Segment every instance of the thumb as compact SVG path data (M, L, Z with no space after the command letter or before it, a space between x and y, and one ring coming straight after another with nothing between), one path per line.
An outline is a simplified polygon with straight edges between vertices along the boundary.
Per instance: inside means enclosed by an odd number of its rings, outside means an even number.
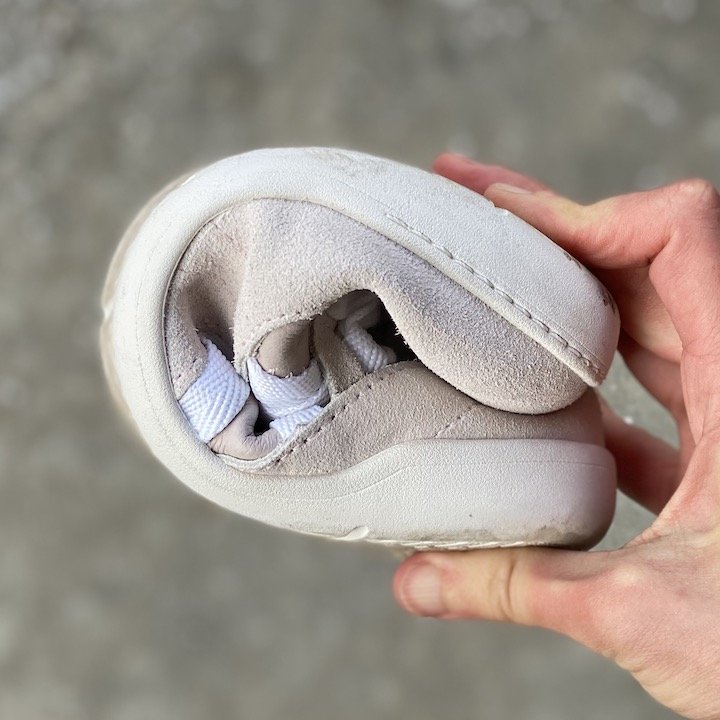
M419 553L406 560L396 571L393 590L397 601L405 610L416 615L446 619L470 618L510 622L543 627L563 633L599 652L605 651L607 636L598 632L600 624L594 616L599 588L603 587L602 579L608 567L607 552L583 552L536 548L513 548L451 553Z

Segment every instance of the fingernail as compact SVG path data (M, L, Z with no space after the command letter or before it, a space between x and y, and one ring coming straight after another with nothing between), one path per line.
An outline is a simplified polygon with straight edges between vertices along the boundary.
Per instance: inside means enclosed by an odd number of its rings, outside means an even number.
M446 608L442 594L442 573L435 567L426 563L420 563L408 571L401 587L401 599L408 610L418 615L431 616L438 616L446 613Z
M500 182L491 184L492 189L500 190L501 192L505 192L519 194L531 194L531 191L520 187L504 183L498 183Z

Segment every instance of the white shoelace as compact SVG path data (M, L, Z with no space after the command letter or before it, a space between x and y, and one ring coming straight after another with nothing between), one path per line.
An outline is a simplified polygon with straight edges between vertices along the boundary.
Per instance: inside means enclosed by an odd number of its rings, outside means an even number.
M219 349L209 340L201 338L208 352L207 363L201 375L182 396L179 401L180 406L201 440L207 443L228 425L241 410L250 394L250 386L235 370Z
M201 440L206 443L224 429L241 410L251 392L270 421L270 427L275 428L285 441L300 427L307 424L318 416L331 397L316 358L312 359L308 368L298 375L279 377L265 371L254 357L247 360L249 382L244 380L216 346L204 337L202 341L208 351L208 361L201 375L179 400L180 406ZM362 323L366 315L365 308L361 308L339 323L338 330L367 373L374 372L397 359L392 349L377 344Z
M363 369L367 373L374 372L387 365L396 361L395 352L390 348L378 344L372 337L366 328L369 313L372 309L374 301L371 300L338 323L338 330L345 341L359 360Z
M277 429L283 439L290 437L298 426L308 423L318 415L329 399L329 392L316 359L312 359L310 365L301 374L284 377L279 377L265 371L260 365L256 358L249 358L247 363L249 380L252 391L264 413L271 419L270 426Z

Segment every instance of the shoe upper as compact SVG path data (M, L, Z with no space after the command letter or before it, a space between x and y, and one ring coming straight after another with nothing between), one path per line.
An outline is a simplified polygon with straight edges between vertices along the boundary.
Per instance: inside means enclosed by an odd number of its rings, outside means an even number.
M569 404L585 390L586 382L569 367L441 271L402 246L334 210L318 205L281 200L260 200L238 205L213 219L194 239L177 269L168 294L166 334L170 367L176 392L181 395L202 370L204 354L198 334L209 334L234 362L239 373L247 378L245 363L271 331L303 318L311 319L346 294L358 289L368 289L380 298L404 338L419 359L441 377L484 404L516 412L547 412Z
M313 423L303 427L280 451L257 466L255 471L270 475L310 475L332 472L358 463L386 448L403 442L433 438L480 439L556 439L603 445L603 437L598 399L591 388L569 407L543 415L526 415L498 410L479 403L445 382L418 361L403 361L388 366L360 380L332 398L322 415Z
M244 198L218 206L199 223L167 281L163 320L163 337L172 390L188 418L190 402L212 406L200 436L226 429L229 416L238 418L228 433L246 432L239 457L248 461L247 470L267 465L295 467L304 453L296 444L321 448L320 435L348 446L347 463L404 438L486 436L495 423L511 436L543 437L543 426L560 427L549 415L569 406L597 426L597 408L587 398L587 387L599 384L607 372L619 329L618 310L606 290L579 262L522 221L454 183L412 168L365 155L325 149L259 151L223 161L199 172L210 191L231 196L242 185ZM270 399L255 398L264 372L302 387L304 367L316 367L308 402L294 405L295 425L269 412ZM350 321L356 298L374 298L378 324ZM226 382L207 377L210 368L221 377L230 371L210 361L210 347L227 367L232 360L236 377ZM390 348L369 336L390 323L399 338ZM184 183L158 204L183 204ZM287 160L290 168L302 152L302 173L278 172ZM153 212L138 235L171 231L153 227ZM227 434L213 449L227 451ZM266 382L270 393L284 385Z
M258 368L257 357L280 375L301 371L313 354L319 361L328 391L322 415L318 403L307 405L298 434L273 435L273 421L265 433L256 433L257 412L244 415L212 448L221 453L254 461L255 471L299 473L320 472L351 464L402 440L436 437L547 437L577 437L602 442L597 436L599 412L586 391L589 385L568 366L434 266L402 246L337 211L311 203L264 199L232 206L200 230L180 262L168 292L165 330L170 371L178 400L197 381L208 361L202 336L210 337L234 362L239 376L252 381L251 368ZM347 299L365 293L374 297L396 327L414 359L369 373L337 332ZM570 411L555 413L570 404ZM553 413L536 419L531 415Z

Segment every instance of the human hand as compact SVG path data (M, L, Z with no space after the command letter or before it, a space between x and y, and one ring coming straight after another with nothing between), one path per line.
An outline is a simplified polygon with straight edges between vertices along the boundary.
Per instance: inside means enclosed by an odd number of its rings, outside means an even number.
M641 429L628 425L607 407L603 408L607 444L617 460L620 490L659 515L648 529L619 550L584 552L536 548L496 549L459 553L419 553L404 562L396 572L394 590L398 602L411 613L447 619L473 618L541 626L563 633L626 668L659 702L692 719L720 719L720 198L715 187L702 180L688 180L650 191L618 196L584 207L558 195L533 179L501 167L481 164L448 153L437 158L434 168L439 173L482 194L535 226L593 270L616 298L622 321L620 351L634 376L672 413L679 429L679 451Z

